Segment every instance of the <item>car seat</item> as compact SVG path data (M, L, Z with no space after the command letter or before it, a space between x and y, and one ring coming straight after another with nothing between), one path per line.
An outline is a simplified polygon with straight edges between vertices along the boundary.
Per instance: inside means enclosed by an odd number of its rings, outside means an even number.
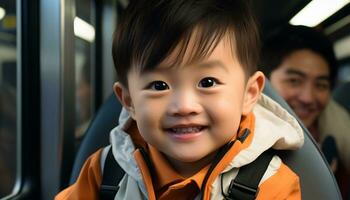
M335 101L344 107L350 114L350 81L343 83L336 87L335 88L332 95Z
M301 149L294 151L283 151L279 152L279 155L286 164L295 172L299 175L301 184L302 199L335 200L341 199L341 197L338 186L332 173L325 159L313 138L304 126L302 125L305 137L305 143ZM110 130L117 124L121 107L114 95L111 95L101 107L92 121L81 144L79 151L77 153L71 176L70 183L74 183L78 176L82 166L87 157L100 148L109 144L108 140ZM287 104L271 87L268 81L267 82L263 92L279 103L294 116L296 116Z
M74 162L70 179L69 183L71 184L75 182L79 175L81 168L88 157L100 148L109 145L109 133L114 127L118 125L119 114L120 114L122 107L118 100L114 94L111 94L107 99L100 108L92 120L89 126L86 131L83 139L77 152Z

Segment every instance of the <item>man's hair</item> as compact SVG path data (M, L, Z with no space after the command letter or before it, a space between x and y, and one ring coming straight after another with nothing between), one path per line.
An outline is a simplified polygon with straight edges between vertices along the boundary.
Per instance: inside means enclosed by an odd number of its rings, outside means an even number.
M137 0L131 2L121 18L114 35L112 51L114 63L119 81L125 86L127 86L127 74L131 68L135 68L142 72L154 69L172 53L177 53L175 61L169 65L174 66L182 62L191 37L195 31L196 35L193 50L190 54L189 62L197 61L204 58L210 54L222 38L228 34L232 42L231 43L233 49L246 74L250 75L257 70L257 64L259 60L260 46L259 34L255 19L249 5L248 0Z
M261 52L261 59L260 66L262 71L269 77L273 71L281 65L284 59L294 52L299 50L306 49L310 50L320 55L326 61L329 66L330 76L330 83L332 88L334 85L338 67L336 58L334 53L332 44L328 38L322 33L314 29L308 27L302 26L297 26L287 25L275 31L268 35L264 41Z

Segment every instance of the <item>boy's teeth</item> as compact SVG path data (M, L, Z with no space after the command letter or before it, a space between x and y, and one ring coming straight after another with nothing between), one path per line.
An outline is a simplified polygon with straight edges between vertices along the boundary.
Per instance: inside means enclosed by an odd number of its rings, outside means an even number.
M187 127L183 128L172 128L172 131L176 133L189 133L198 132L202 129L199 127Z

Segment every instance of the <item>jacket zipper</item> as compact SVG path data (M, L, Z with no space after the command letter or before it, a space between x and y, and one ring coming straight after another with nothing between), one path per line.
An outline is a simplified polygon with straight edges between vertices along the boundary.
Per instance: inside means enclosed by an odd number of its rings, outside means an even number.
M208 179L212 172L224 156L231 148L234 144L236 140L232 141L230 141L230 142L226 144L221 148L220 149L214 158L214 159L208 171L205 176L201 187L200 194L200 199L203 200L204 196L205 187L206 187Z

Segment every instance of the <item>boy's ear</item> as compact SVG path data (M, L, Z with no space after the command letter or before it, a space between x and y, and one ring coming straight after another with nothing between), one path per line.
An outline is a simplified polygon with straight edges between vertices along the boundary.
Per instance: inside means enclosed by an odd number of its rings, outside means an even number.
M121 84L120 82L116 82L115 84L114 82L113 89L115 94L123 106L124 107L127 109L132 118L134 118L134 108L130 94L128 89Z
M254 106L258 100L261 94L265 84L265 77L263 73L259 71L257 71L251 76L247 82L244 99L242 113L244 116L249 114L252 110Z

